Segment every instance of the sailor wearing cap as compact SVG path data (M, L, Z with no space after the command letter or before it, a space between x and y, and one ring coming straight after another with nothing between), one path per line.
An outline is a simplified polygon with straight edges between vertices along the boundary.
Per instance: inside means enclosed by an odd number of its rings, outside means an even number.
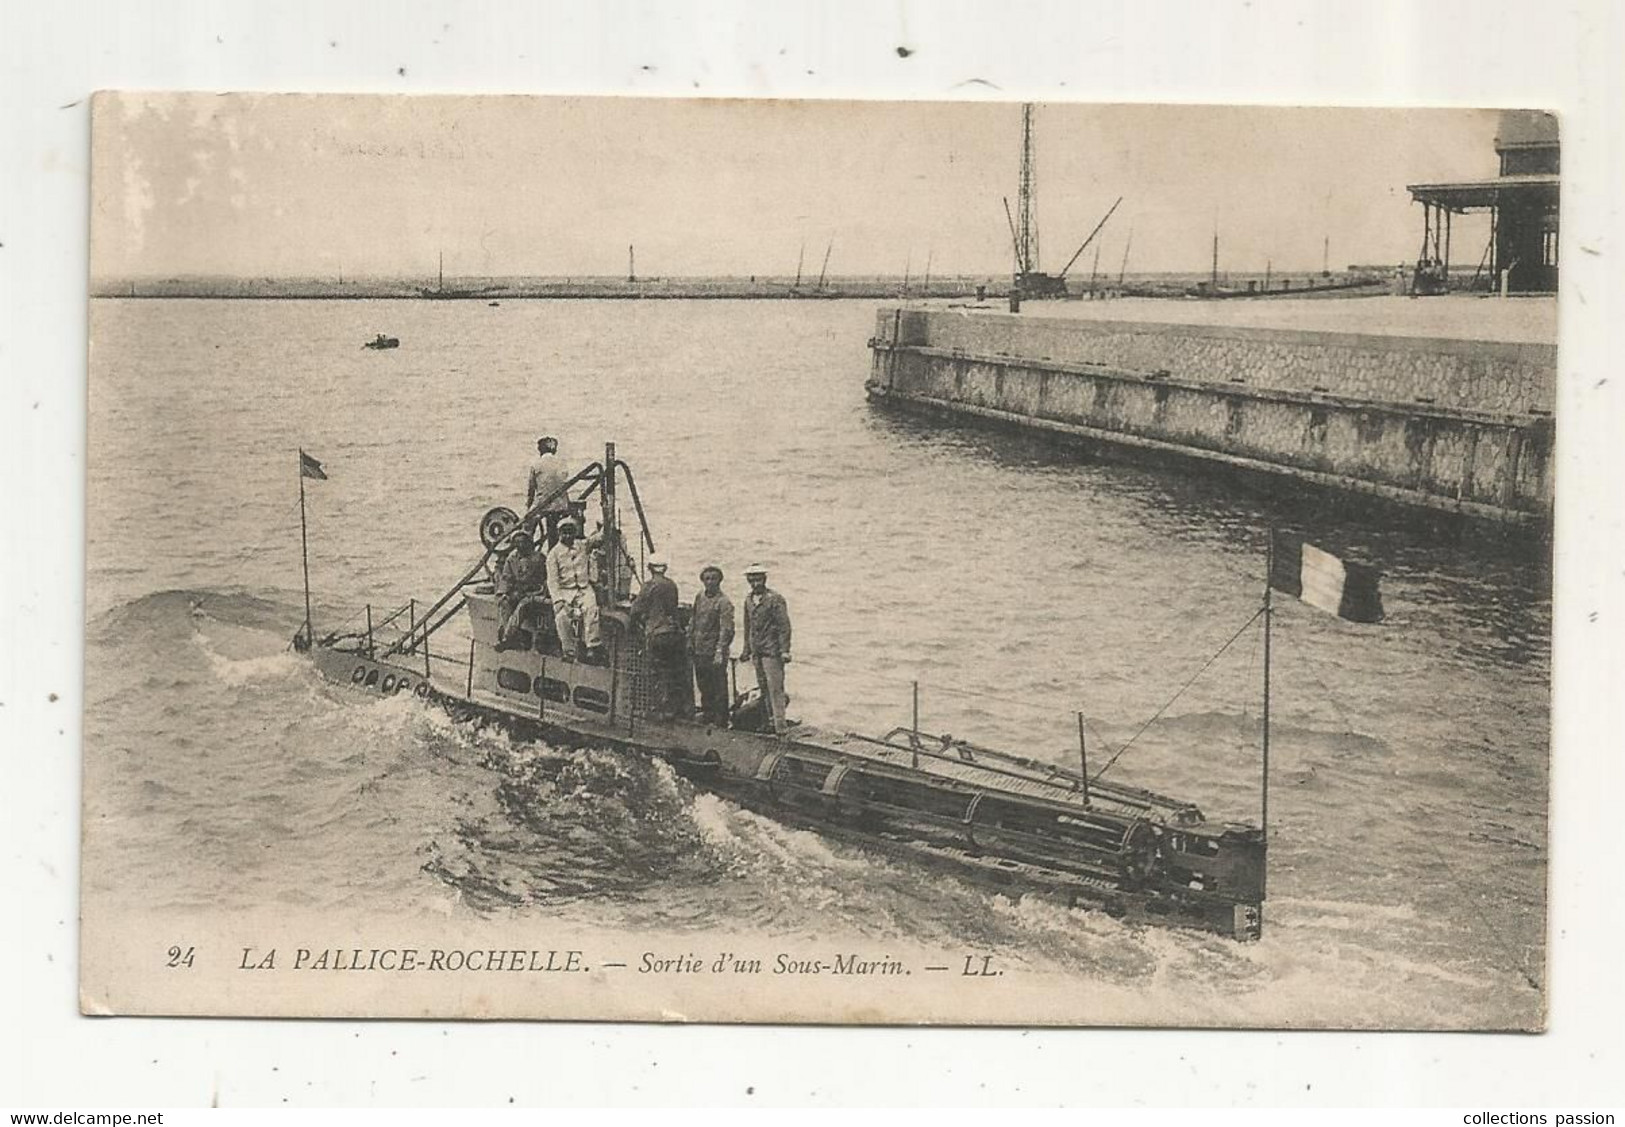
M735 629L734 606L720 588L725 578L721 569L713 565L705 567L699 574L703 589L696 597L692 611L689 630L689 647L700 697L701 710L707 722L718 727L727 727L730 720L728 681L728 661Z
M565 660L575 660L578 637L573 622L580 621L580 641L594 657L601 646L600 619L597 593L590 576L592 542L579 539L580 529L573 517L558 522L559 543L548 552L546 567L548 589L552 599L556 625Z
M531 534L521 527L510 538L511 549L498 567L494 584L498 599L499 621L497 649L508 649L513 632L520 626L528 626L534 630L533 647L540 652L543 642L540 611L545 610L546 562L542 554L534 549Z
M767 587L765 566L753 564L744 572L751 591L745 598L744 621L744 648L741 659L752 663L763 698L770 703L776 735L783 736L787 731L786 710L788 699L785 690L784 666L790 662L791 623L785 598Z
M526 509L527 517L540 515L546 531L547 541L550 546L557 543L557 524L569 511L569 499L566 487L567 475L557 454L558 440L552 436L542 436L537 441L538 461L530 468L527 484ZM539 514L530 512L539 502L543 503Z
M649 574L629 612L629 619L633 627L642 627L653 680L653 713L657 718L669 719L688 712L693 704L683 663L684 643L679 613L679 594L677 586L667 575L667 561L663 555L654 552L647 560Z

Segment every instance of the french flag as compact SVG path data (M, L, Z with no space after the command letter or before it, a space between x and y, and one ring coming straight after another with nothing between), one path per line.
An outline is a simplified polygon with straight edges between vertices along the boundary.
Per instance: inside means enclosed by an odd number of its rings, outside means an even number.
M1379 586L1380 572L1372 566L1343 560L1291 534L1273 532L1270 583L1272 588L1350 621L1372 623L1382 621L1383 615Z

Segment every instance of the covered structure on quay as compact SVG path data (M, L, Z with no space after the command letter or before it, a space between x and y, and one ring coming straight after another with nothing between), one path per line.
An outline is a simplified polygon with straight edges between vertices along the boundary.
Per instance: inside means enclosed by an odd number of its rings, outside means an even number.
M1559 137L1557 119L1546 112L1517 110L1503 112L1495 141L1500 175L1488 180L1407 185L1412 198L1423 205L1423 232L1416 270L1416 292L1441 292L1450 286L1449 271L1452 216L1480 210L1490 212L1491 235L1474 280L1487 271L1491 285L1511 292L1548 293L1558 290L1559 252Z

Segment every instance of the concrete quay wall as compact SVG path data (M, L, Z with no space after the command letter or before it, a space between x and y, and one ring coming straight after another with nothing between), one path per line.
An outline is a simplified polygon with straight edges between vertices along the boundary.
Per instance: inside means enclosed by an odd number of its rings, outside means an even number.
M970 418L1289 478L1317 486L1501 521L1538 522L1550 517L1552 422L1549 411L1555 374L1555 350L1549 346L1306 333L1301 331L1028 319L1018 316L889 309L879 313L868 389L872 398L905 408Z
M1555 399L1556 345L1165 323L1059 318L1043 319L1041 315L976 314L906 309L902 311L902 342L973 353L1103 365L1131 371L1160 372L1181 380L1224 383L1240 381L1256 387L1324 393L1391 403L1417 401L1501 413L1552 412ZM896 309L882 315L887 336L894 326Z

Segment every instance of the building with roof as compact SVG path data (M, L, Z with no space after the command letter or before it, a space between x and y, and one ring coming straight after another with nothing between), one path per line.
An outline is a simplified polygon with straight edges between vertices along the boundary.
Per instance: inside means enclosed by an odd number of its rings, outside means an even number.
M1554 292L1558 289L1559 219L1559 132L1556 117L1543 111L1509 110L1502 113L1494 144L1499 160L1499 175L1491 180L1407 185L1412 198L1424 206L1424 229L1417 267L1417 291L1442 290L1449 286L1451 217L1463 213L1489 211L1492 230L1486 255L1489 279L1513 292Z

